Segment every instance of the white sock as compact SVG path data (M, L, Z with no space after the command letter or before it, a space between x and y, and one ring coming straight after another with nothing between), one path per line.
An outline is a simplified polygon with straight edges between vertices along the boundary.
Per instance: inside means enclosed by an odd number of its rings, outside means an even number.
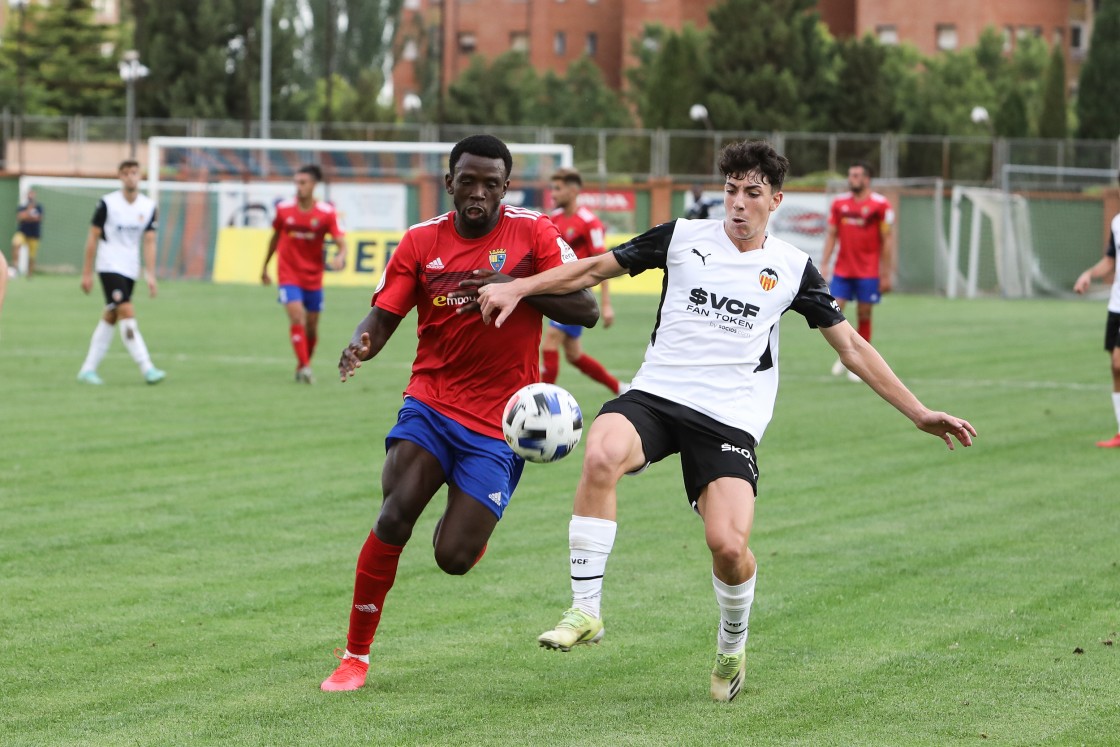
M1115 414L1117 419L1118 427L1117 433L1120 433L1120 392L1112 392L1112 398Z
M732 586L721 581L713 574L713 584L721 616L718 639L718 652L724 654L738 653L744 649L749 631L748 620L754 596L756 573L744 583Z
M364 655L359 655L353 654L347 650L346 650L343 657L344 659L348 658L352 659L356 659L365 663L369 664L370 660L370 656L368 654Z
M144 340L138 329L138 325L135 318L120 319L120 336L130 355L140 368L142 374L146 374L153 366Z
M600 618L600 608L605 567L615 539L617 524L613 521L591 517L573 516L569 526L569 539L573 606L596 618Z
M113 339L113 326L101 318L92 335L87 356L78 374L96 371L107 352Z

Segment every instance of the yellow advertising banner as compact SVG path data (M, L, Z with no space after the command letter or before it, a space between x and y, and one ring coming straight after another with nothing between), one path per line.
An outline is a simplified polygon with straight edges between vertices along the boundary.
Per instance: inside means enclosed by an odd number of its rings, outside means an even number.
M272 233L272 228L254 228L229 227L220 229L215 255L212 277L214 282L226 283L259 284L262 267ZM344 268L339 271L325 270L324 287L364 287L372 291L379 280L384 267L404 233L399 231L354 231L347 234L348 254ZM610 280L610 293L661 294L662 273L650 271L636 277L624 276ZM631 235L607 235L607 246L612 247L627 241ZM272 260L268 269L274 285L276 281L276 259ZM329 240L326 245L327 257L334 257L335 245Z

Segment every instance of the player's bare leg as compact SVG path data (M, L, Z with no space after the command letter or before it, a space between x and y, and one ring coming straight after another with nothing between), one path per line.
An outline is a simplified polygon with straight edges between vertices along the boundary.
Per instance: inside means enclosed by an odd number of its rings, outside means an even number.
M1120 347L1116 347L1111 352L1111 370L1113 386L1112 394L1112 398L1114 409L1118 424L1118 430L1117 435L1112 438L1097 443L1097 447L1108 448L1120 448Z
M748 620L754 593L757 563L748 545L753 521L755 498L754 491L746 480L733 477L722 477L708 484L698 500L697 508L704 520L705 538L713 559L713 584L721 615L717 639L717 655L711 678L711 696L716 701L731 702L741 690L745 668L745 649L748 633Z
M577 487L569 533L571 579L573 602L554 629L547 631L538 637L539 646L568 652L573 646L599 642L605 633L600 611L603 578L616 533L616 485L625 473L641 468L645 463L640 437L628 419L618 413L607 413L596 418L589 431L580 481Z
M476 565L485 552L489 540L498 522L497 516L471 496L452 484L449 488L447 506L434 531L433 544L436 563L445 573L452 575L463 575Z

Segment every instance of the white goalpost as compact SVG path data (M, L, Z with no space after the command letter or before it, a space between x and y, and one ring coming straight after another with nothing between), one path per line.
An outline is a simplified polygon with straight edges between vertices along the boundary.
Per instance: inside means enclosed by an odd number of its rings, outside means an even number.
M1116 170L1007 165L1003 166L1000 189L957 186L952 191L947 288L948 298L971 297L993 292L1006 298L1027 298L1035 296L1071 296L1074 277L1099 256L1101 231L1104 224L1099 191L1115 184Z

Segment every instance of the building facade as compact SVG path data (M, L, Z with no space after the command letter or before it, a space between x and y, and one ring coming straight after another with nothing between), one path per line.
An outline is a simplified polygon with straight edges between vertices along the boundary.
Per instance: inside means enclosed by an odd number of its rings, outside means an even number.
M679 30L686 22L702 28L708 25L708 10L721 0L405 0L393 80L396 99L402 109L404 97L422 90L419 72L431 44L443 49L437 74L443 89L466 69L475 53L491 58L511 50L524 50L535 70L563 74L571 63L584 54L597 63L611 88L624 88L624 70L635 63L629 49L634 40L641 39L646 24L658 24ZM1023 35L1037 35L1066 49L1068 81L1075 86L1091 35L1094 0L945 0L926 4L905 0L819 0L817 8L833 36L841 39L871 34L886 44L911 43L925 55L975 46L984 28L991 26L1004 33L1006 50L1010 52Z

